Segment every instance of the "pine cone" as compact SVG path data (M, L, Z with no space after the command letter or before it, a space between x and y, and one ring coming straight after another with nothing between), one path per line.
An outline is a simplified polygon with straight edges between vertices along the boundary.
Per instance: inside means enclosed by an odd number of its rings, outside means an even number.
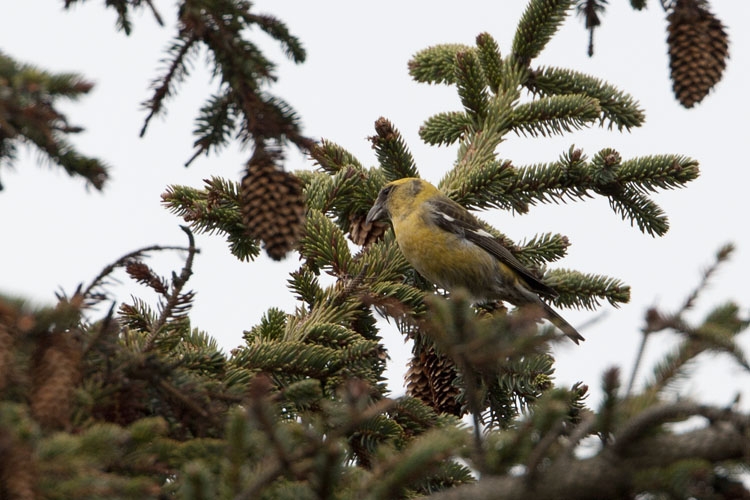
M12 356L13 339L7 327L0 321L0 392L5 388L8 379L13 357Z
M278 169L271 155L265 151L257 150L248 163L246 173L241 182L241 207L243 222L249 235L263 241L266 252L273 260L280 260L295 246L301 235L305 210L302 194L302 187L298 178Z
M381 238L387 229L389 224L379 221L371 223L366 223L366 215L351 215L349 219L350 221L350 239L356 244L362 246L367 246Z
M435 352L431 346L428 350L422 350L414 355L410 361L406 376L407 394L420 400L440 413L445 413L458 416L462 415L461 406L457 400L460 390L452 383L457 375L455 366L450 359Z
M16 441L7 433L1 433L0 438L0 450L2 450L2 458L0 462L0 498L19 500L33 500L38 497L35 492L36 477L36 469L31 448L27 445Z
M14 348L15 340L21 338L34 328L36 321L32 314L21 312L17 306L0 299L0 391L9 384L13 384L18 375L15 370L14 362L16 362L18 357L18 353Z
M74 388L79 379L81 355L80 349L70 333L53 332L45 335L40 339L39 344L33 356L31 369L32 375L31 410L33 416L41 425L50 428L63 428L68 425L71 411L71 402Z
M728 38L723 25L706 7L706 2L701 0L677 0L667 19L669 24L667 41L669 48L671 75L675 96L685 108L690 108L701 101L721 78L728 58Z

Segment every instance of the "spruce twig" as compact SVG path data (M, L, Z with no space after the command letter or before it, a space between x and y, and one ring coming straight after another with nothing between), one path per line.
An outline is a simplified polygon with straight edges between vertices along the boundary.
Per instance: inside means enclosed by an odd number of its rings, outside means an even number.
M193 234L187 226L180 226L182 230L186 233L189 243L187 248L188 254L180 274L172 276L172 284L171 289L162 308L159 316L153 324L150 330L144 347L143 352L148 352L154 348L154 343L162 328L170 317L175 316L178 309L184 308L184 305L192 299L192 292L185 294L182 293L183 288L192 274L192 268L194 256L199 251L195 246Z

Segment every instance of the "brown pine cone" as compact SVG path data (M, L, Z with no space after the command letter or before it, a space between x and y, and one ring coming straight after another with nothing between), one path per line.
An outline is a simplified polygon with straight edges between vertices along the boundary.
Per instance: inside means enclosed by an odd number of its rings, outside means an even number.
M689 108L700 102L721 79L728 56L728 38L723 25L706 7L706 2L699 0L677 0L668 16L668 36L667 41L669 49L671 75L675 96L684 107Z
M266 252L273 260L280 260L296 245L302 233L305 211L301 183L297 177L278 169L270 153L256 151L249 163L241 184L241 208L243 221L249 234L263 241Z

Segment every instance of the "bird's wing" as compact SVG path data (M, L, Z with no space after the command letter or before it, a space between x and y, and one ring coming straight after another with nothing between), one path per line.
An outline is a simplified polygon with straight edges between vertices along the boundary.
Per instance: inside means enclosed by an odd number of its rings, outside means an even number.
M445 231L451 232L470 241L486 251L518 273L534 292L554 298L559 295L555 290L542 282L535 276L496 238L484 229L478 220L463 207L449 198L430 200L433 210L430 211L432 215L432 222Z

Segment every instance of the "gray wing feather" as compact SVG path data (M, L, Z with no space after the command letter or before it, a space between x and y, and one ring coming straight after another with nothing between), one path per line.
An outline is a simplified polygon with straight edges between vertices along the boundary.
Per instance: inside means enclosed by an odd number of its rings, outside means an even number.
M559 295L555 290L542 282L535 276L504 246L498 240L485 231L478 220L457 203L449 199L442 199L430 201L434 208L432 222L442 229L451 232L465 238L486 251L518 273L521 277L534 292L555 298Z

